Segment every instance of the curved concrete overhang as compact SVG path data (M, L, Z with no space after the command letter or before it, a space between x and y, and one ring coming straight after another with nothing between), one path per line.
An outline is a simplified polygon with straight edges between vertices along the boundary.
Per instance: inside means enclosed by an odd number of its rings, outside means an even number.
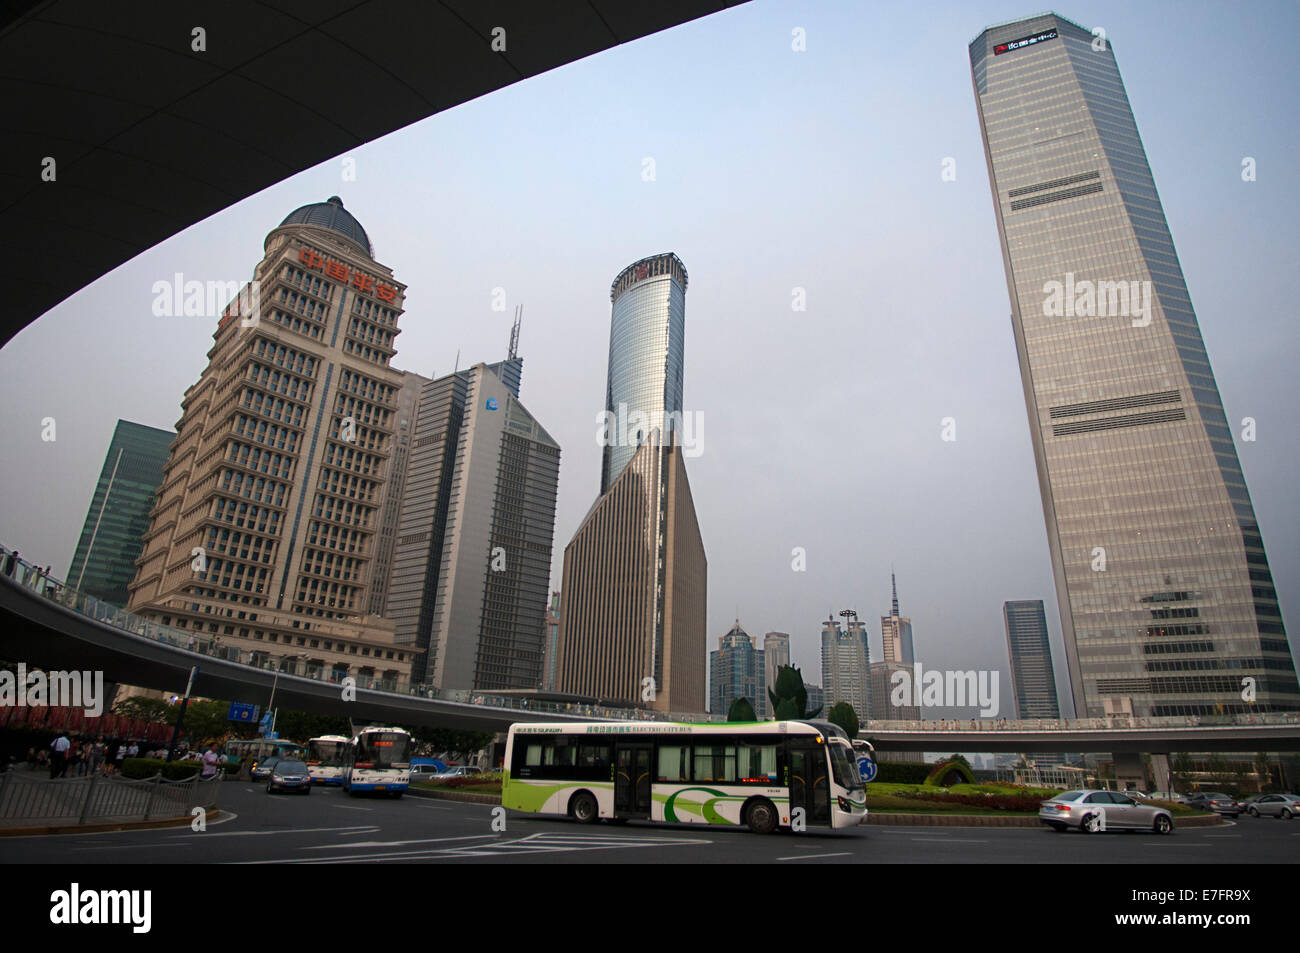
M739 4L746 0L545 0L156 0L16 0L0 7L0 139L0 271L6 291L0 345L59 302L111 270L178 232L296 173L443 110L600 51Z

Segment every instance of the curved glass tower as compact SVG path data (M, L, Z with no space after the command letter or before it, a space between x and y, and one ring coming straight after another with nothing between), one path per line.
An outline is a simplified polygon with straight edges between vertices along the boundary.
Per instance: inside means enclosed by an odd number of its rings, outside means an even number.
M1110 43L1063 17L1049 14L988 28L970 44L970 60L1010 295L1012 322L1030 422L1077 716L1196 716L1300 709L1300 692L1262 537L1151 171Z
M606 407L608 424L602 461L601 494L605 494L653 428L661 430L664 444L671 444L670 435L681 426L684 353L684 300L688 279L685 266L671 251L637 261L620 272L611 286L612 311L608 369Z

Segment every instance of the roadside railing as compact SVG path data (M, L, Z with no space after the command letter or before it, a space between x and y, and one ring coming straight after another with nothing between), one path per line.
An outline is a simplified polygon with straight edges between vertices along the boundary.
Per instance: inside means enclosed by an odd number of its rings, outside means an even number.
M170 782L157 775L151 778L135 780L114 776L93 775L80 778L48 779L35 772L15 768L0 774L0 826L11 827L60 825L80 825L115 822L162 820L190 816L195 808L216 809L220 777L204 779L198 777Z

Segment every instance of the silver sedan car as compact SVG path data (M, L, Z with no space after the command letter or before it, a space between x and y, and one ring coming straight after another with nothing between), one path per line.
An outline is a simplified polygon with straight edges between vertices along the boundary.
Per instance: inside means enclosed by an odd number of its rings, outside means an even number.
M1076 790L1065 792L1041 803L1038 818L1057 833L1074 827L1085 834L1117 830L1145 830L1163 834L1171 833L1174 826L1172 815L1167 808L1137 802L1132 798L1117 792L1094 790Z
M1287 820L1300 815L1300 796L1289 794L1268 794L1257 797L1248 802L1247 813L1253 817L1267 816L1276 817Z

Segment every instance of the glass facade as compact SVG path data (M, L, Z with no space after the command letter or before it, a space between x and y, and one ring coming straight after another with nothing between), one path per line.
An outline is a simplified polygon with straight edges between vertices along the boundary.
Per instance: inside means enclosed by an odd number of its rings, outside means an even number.
M710 713L726 716L732 703L739 698L747 698L759 720L766 719L768 706L764 650L755 649L753 639L742 629L738 622L719 641L719 649L710 653Z
M129 597L128 586L136 573L135 561L143 548L143 537L149 528L149 514L162 479L174 433L125 421L118 420L67 577L70 585L84 593L124 608Z
M608 369L606 408L612 425L603 451L601 493L606 492L634 455L636 448L652 429L659 428L664 435L664 443L671 443L668 435L675 430L682 411L684 356L684 300L688 279L683 263L671 252L640 260L622 271L611 286L612 311Z
M1110 44L1064 18L1050 14L989 28L970 44L970 59L1012 307L1012 319L1037 465L1076 713L1088 717L1129 708L1139 716L1190 715L1297 709L1300 693L1261 536L1155 184Z
M1024 600L1004 602L1004 622L1007 635L1011 673L1016 704L1015 718L1023 719L1049 718L1056 719L1060 716L1043 600Z

